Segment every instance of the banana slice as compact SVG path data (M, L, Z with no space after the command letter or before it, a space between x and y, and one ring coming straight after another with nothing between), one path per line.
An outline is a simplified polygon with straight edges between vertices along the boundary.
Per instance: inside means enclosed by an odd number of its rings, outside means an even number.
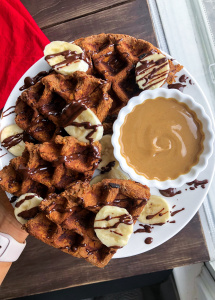
M101 159L102 159L99 165L98 164L98 168L100 171L102 167L106 167L110 162L115 161L115 167L119 165L118 161L115 158L113 152L113 147L111 141L111 135L109 134L104 136L103 136L100 142L102 147L101 155Z
M136 81L139 86L139 88L144 90L147 89L154 89L158 88L163 85L167 78L170 70L168 59L164 55L160 53L151 52L148 54L137 63L136 68Z
M74 44L62 41L53 41L45 47L44 52L45 58L48 63L55 71L64 75L69 75L76 71L81 71L85 72L88 70L89 66L87 62L82 59L82 55L83 51L80 47Z
M21 156L25 148L25 144L23 141L23 134L22 136L23 130L17 125L15 123L4 128L1 133L1 142L2 146L6 148L9 152L16 156Z
M127 180L131 178L126 174L126 173L122 171L122 170L119 166L117 167L113 167L109 172L95 176L90 182L91 185L95 184L102 181L104 179L122 179Z
M89 143L89 139L91 139L91 138L95 141L97 141L101 139L103 135L103 127L101 123L95 114L88 108L89 109L85 110L80 114L78 116L73 122L79 123L79 124L83 123L83 126L77 127L79 126L74 126L70 125L65 127L64 129L66 130L68 134L76 138L80 141L82 142ZM91 126L95 126L95 131L87 140L87 137L90 133L94 131L94 129L85 129L84 124L84 123Z
M148 202L141 213L138 219L139 222L146 224L158 224L165 223L169 220L170 216L170 211L169 206L166 200L163 198L159 196L151 195L151 196Z
M34 193L28 193L24 194L18 198L15 206L14 213L16 218L21 224L25 224L31 217L34 217L37 212L37 211L35 208L40 205L40 204L43 199L36 194ZM21 213L25 213L25 215L18 215Z
M104 206L97 214L95 218L94 227L97 236L102 243L108 247L112 247L114 246L118 247L122 247L126 245L133 231L133 220L131 216L126 209L113 206Z

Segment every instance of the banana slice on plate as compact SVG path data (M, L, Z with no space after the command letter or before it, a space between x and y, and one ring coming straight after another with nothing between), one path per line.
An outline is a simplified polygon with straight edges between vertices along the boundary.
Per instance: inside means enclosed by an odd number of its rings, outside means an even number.
M43 199L36 194L34 193L26 193L19 197L15 205L14 213L16 218L21 224L25 224L28 220L28 219L32 218L37 214L38 210L37 208L40 204Z
M25 148L25 144L23 140L23 130L17 125L15 123L4 128L1 133L1 143L3 147L4 147L11 153L15 156L21 156Z
M104 179L122 179L127 180L131 178L126 174L126 173L122 171L122 170L119 166L117 167L113 167L109 172L95 176L91 181L90 184L92 185L102 181Z
M169 73L170 68L168 60L164 54L158 53L152 51L145 56L137 63L136 68L136 81L139 86L139 88L144 90L147 89L154 89L158 88L163 85L167 78Z
M133 231L133 220L131 216L126 209L113 206L109 206L107 205L100 209L95 218L94 227L97 236L102 243L108 247L122 247L126 245Z
M62 41L53 41L45 47L44 52L45 58L48 63L55 71L64 75L69 75L76 71L81 71L85 72L89 69L89 64L85 61L83 59L83 50L78 46L74 44Z
M97 116L93 113L93 111L88 108L85 110L74 119L73 123L77 123L76 124L75 126L71 125L67 126L64 128L67 132L70 135L76 138L81 142L89 143L90 140L97 141L101 139L103 135L103 127Z
M151 195L150 199L149 200L143 209L138 219L139 222L146 224L160 224L165 223L169 220L170 216L170 210L169 205L165 199L159 196Z
M109 134L104 136L103 136L101 140L100 141L102 147L101 154L101 159L102 159L99 165L98 164L98 169L101 170L101 168L106 167L110 162L115 161L115 167L119 165L118 161L115 158L113 152L113 147L111 141L111 137L113 137Z

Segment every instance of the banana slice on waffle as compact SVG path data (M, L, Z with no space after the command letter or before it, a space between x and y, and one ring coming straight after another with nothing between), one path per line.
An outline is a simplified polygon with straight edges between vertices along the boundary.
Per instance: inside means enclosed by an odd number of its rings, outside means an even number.
M107 206L102 207L95 217L94 228L97 236L102 243L108 247L122 247L126 245L133 231L133 220L131 216L126 209L114 206Z
M4 147L11 153L15 156L21 156L25 148L25 144L23 140L23 129L22 129L17 125L15 123L4 128L1 133L1 143L3 147Z
M104 135L100 141L101 145L102 145L101 158L102 159L99 165L98 164L98 169L101 170L102 168L107 166L110 162L115 161L115 166L118 166L119 164L117 160L115 158L113 152L113 147L111 141L111 136L109 133L108 135Z
M64 129L66 130L68 134L74 137L80 141L81 142L89 143L91 141L97 141L101 139L103 135L103 127L97 116L93 113L93 111L88 108L85 110L74 119L73 124L75 125L70 125L65 127Z
M89 64L84 60L85 58L83 50L78 46L74 44L62 41L53 41L45 47L44 51L45 59L48 63L55 71L64 75L69 75L76 71L81 71L85 72L89 69Z
M17 220L22 224L28 223L27 222L28 220L34 217L38 212L38 207L43 199L36 194L34 193L28 193L24 194L18 198L15 206L14 213Z
M115 165L109 172L95 176L91 181L90 184L92 185L96 183L100 182L104 179L120 179L127 180L131 178L124 172L122 170L119 166L115 167Z
M163 85L167 78L169 73L170 68L168 60L164 54L155 52L153 50L147 54L141 59L139 61L136 66L136 81L139 86L139 88L144 90L147 89L154 89L158 88Z
M143 209L138 219L139 222L146 224L161 224L165 223L169 220L170 216L170 210L169 205L166 200L162 197L153 195L152 194L149 200Z

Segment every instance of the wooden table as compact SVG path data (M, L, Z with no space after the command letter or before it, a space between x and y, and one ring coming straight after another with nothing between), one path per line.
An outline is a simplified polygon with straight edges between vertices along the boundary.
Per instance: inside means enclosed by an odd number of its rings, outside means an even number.
M169 269L180 266L209 260L208 252L203 235L198 213L183 230L170 240L157 248L145 253L132 257L120 259L112 259L110 263L103 269L99 269L80 259L76 259L33 238L29 237L26 249L19 260L12 266L0 290L0 299L13 298L89 284L101 282ZM37 0L21 0L34 18L40 27L50 40L60 40L71 41L77 38L103 32L120 33L132 35L138 38L142 38L156 45L157 44L146 0L136 0L132 1L118 0L100 1L102 0L51 0L47 1ZM4 197L1 191L0 197Z

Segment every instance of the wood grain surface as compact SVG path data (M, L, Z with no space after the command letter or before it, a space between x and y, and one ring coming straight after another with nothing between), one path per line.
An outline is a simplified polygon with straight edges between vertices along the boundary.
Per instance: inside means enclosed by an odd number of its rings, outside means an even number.
M144 39L150 42L155 45L157 45L156 40L148 10L147 4L145 0L137 0L106 10L77 19L42 30L50 40L59 40L72 41L78 38L94 34L105 33L119 33L128 34L138 38Z
M204 239L198 213L183 230L170 240L158 247L148 252L133 257L117 259L113 259L103 270L91 265L82 259L75 258L43 243L32 237L28 237L27 242L27 246L19 260L14 263L5 280L0 290L0 299L14 298L24 296L71 287L107 281L117 279L174 268L174 267L206 261L209 259L207 250ZM140 233L140 238L144 238L144 233Z
M103 269L96 268L83 260L75 258L49 246L31 237L28 238L27 247L18 261L14 263L7 276L0 290L0 299L6 299L13 298L88 284L101 282L169 269L180 266L209 260L209 258L198 214L197 214L183 230L170 240L162 245L146 253L127 258L119 259L112 259L110 263ZM147 5L146 0L121 1L117 0L102 1L98 0L51 0L47 1L37 0L21 0L44 32L50 40L60 40L71 41L80 37L104 32L123 33L147 40L156 45L156 39ZM144 239L144 232L139 236ZM1 192L0 197L4 197Z

